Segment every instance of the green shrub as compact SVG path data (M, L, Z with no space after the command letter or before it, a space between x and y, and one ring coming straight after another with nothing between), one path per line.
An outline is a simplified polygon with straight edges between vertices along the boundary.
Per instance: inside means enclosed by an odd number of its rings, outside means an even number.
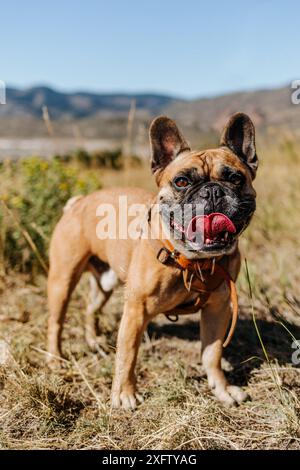
M124 157L122 153L121 149L107 150L97 150L90 152L83 149L77 149L77 150L68 154L62 155L55 155L54 159L60 161L67 163L73 162L84 168L105 168L109 169L120 170L124 168ZM139 157L135 155L131 156L132 157L127 157L129 162L129 166L138 166L142 163Z
M91 155L92 160L95 167L101 167L110 168L118 170L122 168L123 164L122 151L119 149L115 150L110 150L94 151Z
M20 224L23 229L27 231L43 258L47 259L49 239L55 224L61 215L63 207L69 198L75 195L89 193L101 187L100 182L94 174L86 174L78 169L64 163L57 158L48 161L37 157L31 157L15 163L10 162L0 168L1 192L1 198ZM0 237L0 258L7 268L13 268L24 272L36 270L39 265L36 256L30 248L16 221L6 210L5 205L0 204L0 222L1 226ZM12 181L6 192L2 193L2 187L7 179Z
M78 163L84 166L89 167L91 166L92 160L91 156L86 150L82 149L77 149L72 156Z

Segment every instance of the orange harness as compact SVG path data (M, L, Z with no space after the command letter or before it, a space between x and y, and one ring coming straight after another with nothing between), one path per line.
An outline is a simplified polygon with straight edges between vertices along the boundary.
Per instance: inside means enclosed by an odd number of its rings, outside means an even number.
M190 260L176 250L168 239L164 239L162 242L164 246L157 252L157 259L163 264L168 264L173 263L182 270L183 280L185 286L188 291L197 292L198 296L192 303L180 305L168 312L164 312L168 319L176 322L179 314L197 313L205 304L208 300L212 292L214 291L225 281L229 287L232 306L232 317L230 329L224 342L223 347L228 345L234 333L238 316L238 303L235 283L226 269L228 258L222 258L218 260L207 258L209 259ZM174 321L172 315L176 317Z

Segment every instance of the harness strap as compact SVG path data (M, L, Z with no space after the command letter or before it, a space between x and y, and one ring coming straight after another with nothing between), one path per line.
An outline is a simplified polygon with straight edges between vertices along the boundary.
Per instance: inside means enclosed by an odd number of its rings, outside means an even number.
M165 313L166 317L171 321L177 321L179 315L185 313L196 313L208 301L210 294L220 286L224 280L229 288L232 307L232 315L231 324L226 338L223 344L224 349L230 342L235 330L238 317L238 304L237 293L235 283L228 272L219 262L214 259L192 260L187 259L184 255L176 251L169 240L167 239L162 241L164 247L160 249L157 255L157 259L163 264L167 264L170 257L176 265L181 268L182 272L184 285L188 291L193 291L199 293L193 305L178 306L169 313ZM214 283L212 287L208 286L210 282ZM164 255L163 259L161 256L162 252Z

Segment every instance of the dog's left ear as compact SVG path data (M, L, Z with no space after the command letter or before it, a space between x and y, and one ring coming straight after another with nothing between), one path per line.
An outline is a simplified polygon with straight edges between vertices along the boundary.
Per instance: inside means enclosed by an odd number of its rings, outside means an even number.
M249 116L243 113L235 113L229 120L222 133L220 144L229 148L234 153L247 165L251 172L253 180L255 177L258 164L258 159L256 154L255 139L255 128Z
M165 116L160 116L151 123L150 130L151 160L151 168L153 173L155 173L159 170L163 170L167 165L183 151L190 150L189 146L180 132L173 120Z

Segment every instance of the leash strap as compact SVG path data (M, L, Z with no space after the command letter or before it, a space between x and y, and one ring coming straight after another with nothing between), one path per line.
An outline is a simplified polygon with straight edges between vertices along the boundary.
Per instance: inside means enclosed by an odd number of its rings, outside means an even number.
M227 336L223 344L223 348L227 347L231 340L233 336L236 327L238 316L238 299L236 287L235 283L228 272L221 266L218 264L216 264L215 269L222 275L226 282L229 288L230 292L230 296L232 307L232 315L230 328L228 332Z

